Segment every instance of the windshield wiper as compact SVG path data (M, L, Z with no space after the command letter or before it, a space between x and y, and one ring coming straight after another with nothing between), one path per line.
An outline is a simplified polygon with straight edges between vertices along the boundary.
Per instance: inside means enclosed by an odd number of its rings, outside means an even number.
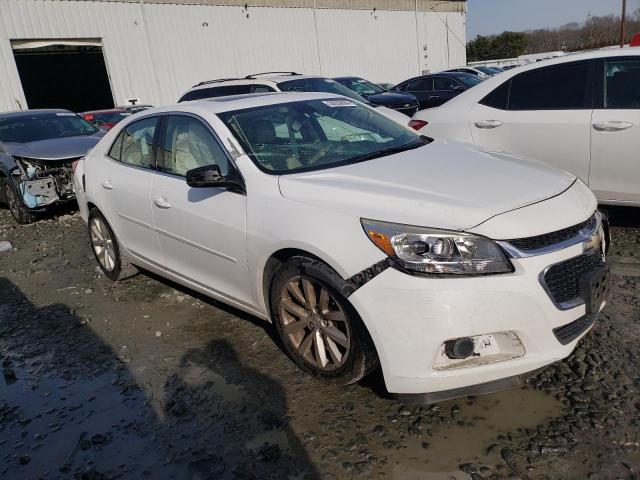
M386 156L418 148L431 142L423 140L423 142L415 143L408 145L404 145L393 147L388 148L353 158L349 161L354 163L369 160Z

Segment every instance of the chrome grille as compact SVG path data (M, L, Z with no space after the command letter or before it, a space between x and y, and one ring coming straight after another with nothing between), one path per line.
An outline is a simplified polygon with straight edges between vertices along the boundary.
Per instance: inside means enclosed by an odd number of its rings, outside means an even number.
M509 240L505 241L519 250L524 251L529 251L536 250L550 246L570 239L576 236L581 230L586 229L593 230L596 225L596 218L595 213L589 219L576 225L563 229L549 233L531 237L529 237Z

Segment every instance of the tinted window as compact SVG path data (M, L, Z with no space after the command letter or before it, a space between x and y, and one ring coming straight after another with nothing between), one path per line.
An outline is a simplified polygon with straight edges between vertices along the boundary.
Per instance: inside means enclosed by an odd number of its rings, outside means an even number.
M605 108L614 109L636 109L640 108L640 57L632 58L610 59L605 62Z
M95 127L85 120L74 113L70 112L55 112L51 113L26 113L23 115L10 117L0 121L0 141L24 143L43 140L76 136L85 136L94 134L98 131Z
M459 85L455 80L445 77L433 77L433 90L452 90Z
M410 81L407 86L406 90L410 92L413 91L427 91L432 90L433 82L432 78L420 78Z
M342 95L359 101L364 101L358 94L341 84L332 79L320 78L306 78L282 82L278 84L279 88L283 91L314 92L322 92Z
M507 109L508 99L509 93L510 81L507 81L495 89L480 101L479 103L487 106L503 110Z
M194 118L186 116L169 116L167 123L163 144L163 163L162 170L176 175L185 176L188 171L194 168L211 165L218 165L222 174L227 176L229 169L228 159L222 148L207 127L200 121Z
M185 94L179 101L179 102L224 96L237 95L262 92L274 92L275 90L269 86L258 84L244 84L240 85L229 85L212 87L193 90Z
M112 149L117 148L116 145L121 142L121 148L119 157L112 157L128 164L141 167L151 167L154 162L154 156L153 141L156 127L159 117L150 117L132 123L126 126L120 135L121 139L117 139Z
M588 98L587 78L588 74L588 62L574 62L564 65L537 69L517 75L512 79L509 100L509 110L535 110L550 109L554 110L567 109L580 109L591 108L591 103Z

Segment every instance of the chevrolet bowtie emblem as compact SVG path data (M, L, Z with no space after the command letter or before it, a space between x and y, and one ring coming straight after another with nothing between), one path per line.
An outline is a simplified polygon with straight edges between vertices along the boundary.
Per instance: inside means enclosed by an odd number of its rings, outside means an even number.
M600 229L597 230L587 237L587 239L583 243L583 251L585 252L594 253L603 252L603 237L601 233Z

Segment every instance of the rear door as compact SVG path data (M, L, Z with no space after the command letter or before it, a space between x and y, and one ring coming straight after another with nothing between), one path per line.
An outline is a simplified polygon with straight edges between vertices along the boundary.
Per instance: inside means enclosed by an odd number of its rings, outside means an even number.
M433 96L433 81L431 77L422 77L411 80L407 82L406 91L414 95L418 100L420 110L431 107L431 96Z
M612 57L598 63L596 83L598 96L592 119L591 132L591 151L592 157L589 183L599 199L605 201L640 202L640 55L626 57Z
M185 178L187 171L197 167L216 164L225 176L234 166L209 125L199 117L187 114L174 114L166 117L164 135L160 142L162 154L159 158L158 170L154 176L151 192L151 199L156 228L165 259L165 266L168 270L208 288L223 296L249 303L250 297L248 277L245 228L246 195L221 188L193 188L187 185Z
M470 127L475 143L494 149L531 157L572 172L587 183L589 179L591 121L593 94L593 63L588 61L578 61L526 71L509 79L472 107L470 117Z

